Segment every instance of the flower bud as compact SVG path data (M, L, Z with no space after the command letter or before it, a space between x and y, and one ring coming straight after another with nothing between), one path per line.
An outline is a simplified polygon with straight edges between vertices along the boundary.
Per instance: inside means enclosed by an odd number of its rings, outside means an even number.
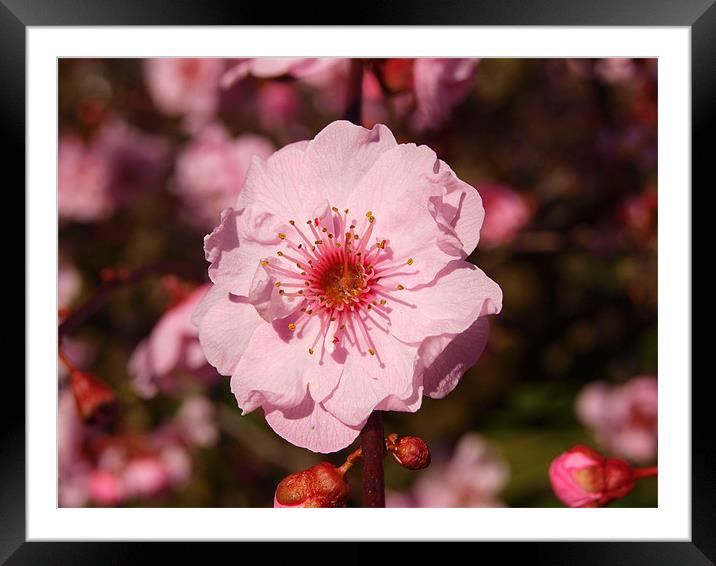
M100 380L92 374L75 370L71 373L70 386L76 402L79 414L84 421L102 425L108 424L114 418L117 406L116 398L112 390Z
M427 444L422 438L414 436L407 436L399 438L394 432L386 438L386 447L400 465L411 470L418 470L423 469L429 466L431 459L429 448Z
M557 497L569 507L601 507L612 501L626 496L633 488L635 481L633 471L629 464L622 460L610 457L606 458L596 451L583 445L577 445L557 457L552 463L549 470L550 482Z
M280 482L276 490L274 502L274 507L345 507L351 489L345 478L342 470L327 462L323 462L305 470L289 475Z

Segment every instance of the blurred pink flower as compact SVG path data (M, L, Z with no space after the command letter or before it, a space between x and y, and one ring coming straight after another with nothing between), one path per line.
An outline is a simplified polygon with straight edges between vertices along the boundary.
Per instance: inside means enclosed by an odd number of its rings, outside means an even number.
M104 220L113 214L117 207L131 205L137 197L155 184L162 173L168 151L166 143L160 138L146 134L117 119L106 122L90 142L84 142L75 133L65 132L60 135L58 155L58 212L60 218L80 222L91 222Z
M265 158L275 151L269 140L261 136L245 133L234 140L222 125L216 123L208 126L198 133L177 157L174 190L181 198L185 206L186 215L190 222L200 227L209 229L216 224L223 209L233 204L243 184L246 172L254 155Z
M174 424L178 427L181 437L188 443L192 445L204 447L213 446L218 438L218 431L216 426L214 405L206 398L201 396L196 395L186 399L182 404L177 414L174 419Z
M60 259L58 271L58 308L68 308L76 298L80 291L82 282L80 274L74 266Z
M108 218L114 212L114 202L108 190L110 172L105 154L96 146L87 146L77 134L65 132L60 135L58 153L58 213L61 218L82 222L91 222Z
M300 94L294 84L274 81L268 81L258 89L257 100L259 122L264 129L278 131L293 128L302 110L302 102Z
M116 506L124 502L127 497L126 489L122 478L117 474L111 471L102 469L97 469L92 471L89 477L89 491L92 499L97 503L104 506Z
M219 80L224 72L225 64L223 59L217 58L153 58L144 60L144 74L148 91L158 109L165 114L171 116L184 116L187 130L193 131L213 118L219 105Z
M442 464L434 462L428 470L419 476L409 494L391 493L388 502L388 507L439 507L443 508L466 507L504 507L504 503L499 499L498 495L506 485L510 475L509 468L502 458L492 449L484 438L476 434L467 434L460 440L451 459L447 462Z
M578 396L575 405L577 415L584 424L594 430L597 440L608 450L621 457L640 463L652 461L657 456L658 434L658 382L656 376L638 376L622 385L610 385L604 382L595 382L586 386Z
M417 130L434 130L442 126L449 117L452 109L468 95L473 85L479 59L439 58L416 58L414 65L414 86L416 105L416 110L413 119L413 124Z
M631 469L627 463L615 458L605 458L595 450L582 445L578 445L558 456L551 464L549 470L549 476L552 487L557 497L566 505L570 507L599 507L628 494L634 486L634 480Z
M440 399L454 389L463 373L476 362L486 343L489 326L485 316L501 311L502 291L480 269L464 261L477 244L483 213L478 191L463 182L428 147L397 143L387 127L380 125L370 130L342 121L331 123L312 140L288 145L264 161L255 157L235 207L223 211L221 223L204 241L213 286L195 313L200 342L209 361L222 374L232 376L231 387L245 414L261 406L273 430L294 444L319 452L339 451L353 441L373 410L417 411L423 394Z
M508 186L499 184L481 184L479 189L485 211L485 218L481 232L481 238L483 243L489 246L499 246L509 243L529 221L531 217L531 209L528 200Z
M149 337L137 345L129 360L128 371L132 377L135 390L144 397L152 397L159 391L173 391L178 385L178 374L186 372L201 380L210 381L217 377L216 373L208 363L199 343L197 329L191 322L192 313L209 289L209 285L202 285L177 304L169 308L154 328Z
M605 82L612 84L618 84L630 81L636 74L637 68L634 60L629 58L606 58L598 60L595 64L594 69L595 75Z
M346 59L336 58L298 58L265 57L241 59L224 73L221 79L221 83L224 88L228 88L237 81L248 76L254 76L260 78L272 78L287 76L300 79L314 76L342 63Z
M169 486L169 477L163 462L161 459L155 456L143 456L129 460L125 468L123 474L124 485L127 493L130 497L143 498L151 497L159 494Z

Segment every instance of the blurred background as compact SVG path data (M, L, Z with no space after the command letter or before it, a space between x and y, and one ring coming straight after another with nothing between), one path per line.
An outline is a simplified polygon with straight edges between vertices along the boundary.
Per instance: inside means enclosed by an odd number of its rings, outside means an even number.
M657 285L657 61L653 59L491 59L458 61L388 59L362 61L363 126L386 123L399 141L427 144L465 181L479 189L487 213L479 245L470 258L504 289L504 309L492 322L487 351L445 400L425 399L418 413L385 413L385 432L422 436L432 448L433 464L426 471L410 472L385 459L388 505L562 507L551 490L547 471L553 458L579 442L639 465L656 465ZM218 376L203 357L190 316L208 281L202 239L218 223L221 210L233 204L253 154L265 157L289 142L310 138L346 111L351 89L349 60L254 61L221 59L59 59L59 317L60 321L59 404L59 506L156 506L211 507L272 506L275 486L286 475L327 459L338 466L350 450L324 457L290 445L269 428L259 410L242 418L226 377ZM649 477L613 506L656 506L657 480ZM349 505L360 505L359 465L348 476L355 491Z

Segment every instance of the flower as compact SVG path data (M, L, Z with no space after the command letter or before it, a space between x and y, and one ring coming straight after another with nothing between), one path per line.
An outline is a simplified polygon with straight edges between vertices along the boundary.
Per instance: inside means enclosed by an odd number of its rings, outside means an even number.
M246 133L233 140L222 125L216 123L208 126L199 132L177 157L174 190L183 200L189 221L203 228L211 228L216 224L222 210L233 203L244 181L245 175L254 154L266 159L275 149L269 140L261 136Z
M387 498L389 507L429 507L433 508L478 507L503 507L504 505L497 496L505 486L509 477L509 468L502 458L492 449L484 438L477 434L471 433L461 438L451 459L446 462L432 464L430 470L420 475L416 481L410 493L406 494L391 492Z
M188 443L192 445L204 447L212 446L216 443L218 436L218 432L215 421L215 410L213 405L207 398L196 395L187 398L182 404L174 419L174 424L179 430L181 437Z
M289 475L280 482L275 492L274 503L274 508L293 507L313 508L320 507L345 507L350 491L350 487L344 476L344 471L327 462L323 462L306 470Z
M414 65L414 86L416 105L416 110L413 119L413 126L418 130L434 130L442 126L449 117L451 110L468 95L473 83L479 59L439 58L417 58Z
M657 453L658 427L658 382L656 376L638 376L624 384L615 386L602 382L595 382L588 385L581 391L576 400L575 407L577 415L582 422L593 429L599 443L618 456L637 462L648 462L654 459Z
M268 57L264 58L257 58L239 59L237 63L226 71L221 78L221 83L224 88L228 88L237 81L251 75L260 78L272 78L287 76L300 79L314 76L343 63L344 59L338 58L327 58Z
M625 462L616 458L606 458L596 451L583 445L578 445L558 456L549 467L549 476L552 487L557 497L569 507L600 507L616 499L622 498L630 492L634 485L634 479L631 467Z
M58 153L58 212L60 219L84 223L105 220L111 216L117 208L131 205L137 197L156 184L162 172L168 150L163 139L144 133L117 119L111 119L101 127L93 139L86 143L73 132L61 132Z
M144 397L153 397L159 391L171 391L177 388L179 374L185 372L202 381L211 381L216 377L216 373L208 363L199 343L197 329L191 322L191 315L209 288L208 284L196 289L176 304L169 308L152 331L149 337L138 344L128 361L128 371L132 377L135 390Z
M216 113L219 103L219 80L224 71L224 61L219 58L152 58L144 60L144 75L148 91L154 103L161 112L170 116L185 116L185 127L191 131L209 121Z
M255 157L235 207L223 211L221 224L205 238L205 251L213 286L195 312L200 341L209 362L223 375L232 375L231 388L245 414L262 406L268 423L280 435L296 445L318 452L334 452L352 443L373 410L417 411L423 394L440 399L454 389L463 373L475 363L485 346L489 329L485 316L501 311L502 293L498 285L465 259L477 244L483 213L478 192L462 181L428 147L397 143L388 128L380 124L369 130L341 120L327 126L312 140L288 145L264 161Z
M376 102L385 99L382 93L376 92L375 87L382 84L388 94L399 95L392 97L399 115L408 114L405 94L411 95L413 112L410 121L413 128L418 131L436 130L446 122L453 108L468 95L473 84L479 59L473 58L417 58L413 59L389 58L371 60L372 70L368 70L362 88L362 94L371 120L385 113L379 111ZM222 86L227 87L250 75L261 78L293 77L320 90L319 105L330 113L343 113L349 103L350 59L339 58L258 58L243 60L228 70L222 78Z
M499 184L486 184L479 187L485 210L485 218L481 232L481 236L484 243L490 246L497 246L509 243L524 226L530 221L531 211L528 200L508 186Z

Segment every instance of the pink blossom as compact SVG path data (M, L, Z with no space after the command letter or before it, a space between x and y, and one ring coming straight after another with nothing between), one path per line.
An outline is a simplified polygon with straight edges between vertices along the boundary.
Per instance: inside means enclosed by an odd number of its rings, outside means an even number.
M205 285L198 288L177 304L168 309L147 338L136 347L129 361L128 370L133 380L133 384L138 393L146 397L152 397L160 390L167 391L176 390L178 374L185 371L202 380L212 380L217 374L209 365L198 341L198 331L191 321L191 315L206 293L210 285Z
M433 130L442 126L449 116L452 109L468 95L473 85L479 59L435 58L417 58L414 65L414 87L416 103L416 110L413 123L418 130Z
M69 219L80 222L91 222L108 218L114 210L114 201L108 190L110 172L106 156L95 146L87 146L78 135L68 132L60 134L58 153L58 211L60 218Z
M419 476L409 494L395 494L391 495L388 507L439 507L443 508L466 507L503 507L504 503L497 496L504 488L509 478L509 468L502 458L492 449L484 438L476 434L467 434L460 440L451 459L445 463L433 463L430 468Z
M578 445L558 456L549 467L549 476L552 487L558 498L569 507L599 507L628 494L634 486L634 478L631 469L627 463L615 458L605 458L596 451L582 445Z
M262 127L269 130L279 131L292 128L296 123L301 113L303 105L299 91L294 84L274 81L268 81L259 88L257 96L258 117Z
M577 415L582 422L594 430L597 440L608 450L621 457L637 462L648 462L653 460L657 455L658 423L658 384L656 376L638 376L622 385L610 385L604 382L595 382L586 386L577 397L575 406Z
M68 308L79 294L81 287L81 278L79 273L74 266L60 260L58 274L58 308Z
M59 392L58 399L58 491L59 507L80 507L85 504L89 496L87 484L87 476L89 469L82 452L83 443L85 435L84 426L79 417L73 395L69 390L64 389Z
M93 500L98 503L105 506L116 506L125 501L127 495L124 483L121 477L112 471L101 469L97 469L92 471L89 477L89 491Z
M227 88L239 80L248 76L254 76L260 78L272 78L286 76L300 79L314 76L341 64L346 59L336 58L297 58L266 57L262 58L255 58L241 59L233 66L228 69L221 78L222 87Z
M463 373L476 362L486 344L489 327L485 316L500 312L503 292L476 266L463 261L477 245L483 214L479 194L424 145L398 144L386 126L379 125L370 130L339 120L326 127L312 140L288 145L265 160L255 157L235 206L224 211L221 224L205 238L205 251L213 286L195 313L200 341L208 360L222 374L232 376L231 388L245 414L261 407L274 430L293 444L319 452L333 452L351 444L373 410L417 411L423 394L440 399L454 389Z
M133 497L144 498L151 497L159 494L169 485L169 477L163 462L161 459L155 456L142 456L129 461L123 473L124 484L129 495Z
M198 446L206 447L214 445L218 437L218 431L216 426L214 406L209 400L204 397L198 395L187 398L182 404L177 414L174 419L174 424L179 428L180 434L187 443Z
M169 116L184 116L186 128L192 131L215 116L219 102L219 80L224 71L224 60L216 58L151 58L144 61L144 73L148 91L158 109Z
M131 205L137 197L156 184L163 170L168 148L163 139L143 133L123 122L115 119L105 123L90 142L84 142L76 134L69 132L62 133L59 140L58 167L58 211L60 218L80 222L93 222L107 219L118 207Z
M479 187L485 211L485 218L481 233L482 240L486 245L493 246L505 245L511 241L516 235L529 221L531 217L531 212L529 201L519 193L506 185L496 184L486 184Z
M222 125L216 123L206 127L197 134L177 158L175 191L183 201L190 221L203 228L211 228L219 219L222 210L233 203L243 183L247 170L254 154L266 159L275 149L270 141L263 137L251 134L244 134L235 139L231 138L228 132Z

